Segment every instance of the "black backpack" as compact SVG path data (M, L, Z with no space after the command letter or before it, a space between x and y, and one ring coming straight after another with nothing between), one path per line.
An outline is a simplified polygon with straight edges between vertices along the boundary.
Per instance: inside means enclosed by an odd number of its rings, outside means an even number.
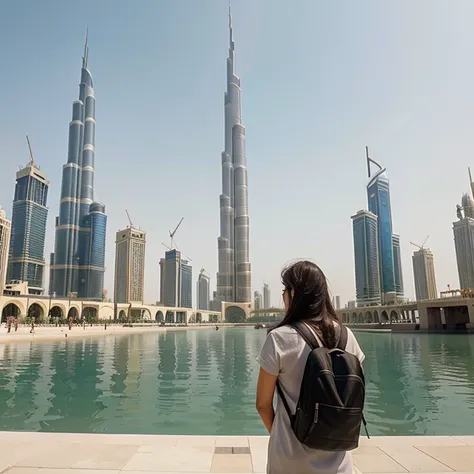
M303 322L291 324L312 349L308 356L301 385L299 398L295 415L291 413L286 399L278 381L277 389L290 419L291 426L294 433L299 441L310 448L328 451L347 451L357 448L359 439L361 422L366 426L363 411L365 396L365 379L361 365L357 357L345 351L348 337L347 328L341 324L341 333L338 345L333 350L321 346L309 326Z

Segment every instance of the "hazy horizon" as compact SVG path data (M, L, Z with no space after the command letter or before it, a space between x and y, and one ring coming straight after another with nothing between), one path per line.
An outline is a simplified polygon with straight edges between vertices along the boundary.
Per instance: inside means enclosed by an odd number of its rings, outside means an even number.
M420 244L430 235L426 245L434 254L438 291L459 286L452 229L463 192L470 192L467 167L474 164L474 94L472 90L474 67L469 60L474 38L471 24L473 1L423 0L340 2L261 0L234 0L232 4L237 76L241 77L243 121L247 136L252 291L262 291L263 281L270 283L273 306L281 303L280 269L289 261L307 257L317 262L327 275L334 295L340 295L343 304L355 297L352 214L367 208L365 146L369 146L371 157L386 167L390 179L393 231L400 234L405 295L414 298L411 240ZM4 3L0 26L3 62L0 131L3 147L0 178L0 203L10 219L17 167L30 161L25 136L29 134L35 159L50 180L45 261L54 247L54 221L58 211L62 169L67 159L68 128L73 101L77 99L85 30L89 24L89 65L96 93L95 199L105 204L108 218L105 288L113 295L115 232L128 226L127 208L135 225L147 232L145 302L159 301L159 262L169 241L169 232L185 217L175 239L181 251L193 259L193 301L196 279L202 266L211 276L211 288L215 290L221 183L221 155L224 145L224 98L228 41L227 0L163 0L80 2L18 0ZM49 265L44 283L48 287Z

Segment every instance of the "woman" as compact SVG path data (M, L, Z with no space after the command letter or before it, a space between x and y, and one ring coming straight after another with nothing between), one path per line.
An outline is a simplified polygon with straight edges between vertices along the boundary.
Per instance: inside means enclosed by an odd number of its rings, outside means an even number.
M295 412L306 361L311 349L290 324L303 320L311 326L321 344L328 348L336 348L340 333L340 326L329 295L326 278L318 266L308 261L299 261L282 271L283 297L286 313L281 323L269 333L260 354L257 359L261 367L258 380L256 405L258 413L270 435L268 454L267 473L272 474L338 473L352 474L352 457L350 452L332 452L310 449L298 441L292 430L287 412L278 396L275 412L273 405L276 383L278 379L292 412ZM348 329L348 337L346 351L356 356L362 364L364 356L352 332Z

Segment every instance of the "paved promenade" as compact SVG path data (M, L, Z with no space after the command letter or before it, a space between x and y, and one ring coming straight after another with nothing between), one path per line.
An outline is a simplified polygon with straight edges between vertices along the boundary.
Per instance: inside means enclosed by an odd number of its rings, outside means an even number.
M215 437L79 434L0 432L0 472L12 474L124 474L182 473L265 473L268 437ZM377 437L370 440L361 439L361 446L354 452L355 474L400 473L446 473L455 472L474 474L474 436L468 437Z

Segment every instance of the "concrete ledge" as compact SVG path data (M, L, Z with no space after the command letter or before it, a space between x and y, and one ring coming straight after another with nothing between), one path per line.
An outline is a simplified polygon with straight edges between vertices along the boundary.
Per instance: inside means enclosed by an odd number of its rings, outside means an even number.
M0 432L0 472L12 474L64 474L201 473L265 473L266 467L268 436L177 436L143 435L73 434L12 432ZM474 474L474 436L459 437L451 436L427 437L376 437L371 439L361 438L360 447L353 452L355 474L404 473L444 473L457 472Z

